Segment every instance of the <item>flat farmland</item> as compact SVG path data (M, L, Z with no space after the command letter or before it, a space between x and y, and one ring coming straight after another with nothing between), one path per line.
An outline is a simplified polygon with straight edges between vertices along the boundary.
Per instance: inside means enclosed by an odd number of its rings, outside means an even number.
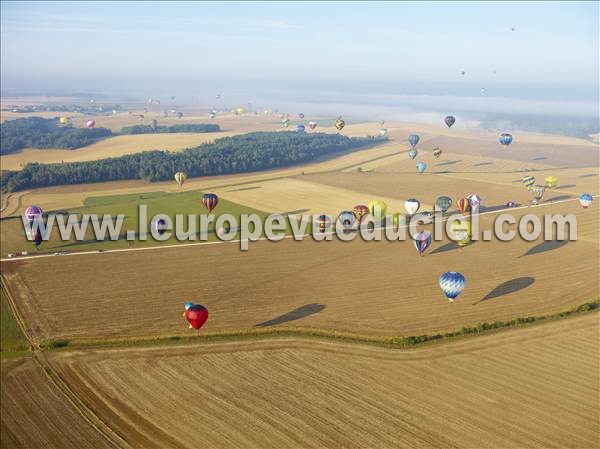
M598 318L596 313L581 317L445 345L400 352L357 345L298 340L217 344L178 347L50 353L51 361L79 397L132 446L152 448L180 447L187 448L269 447L312 448L418 447L425 448L598 448L599 430Z
M0 447L14 449L20 448L27 449L41 448L82 449L96 449L116 447L88 422L83 418L58 388L50 380L41 368L30 358L14 360L4 360L0 363L1 377L0 387L1 395L1 432Z
M249 251L241 252L236 242L134 251L80 255L2 262L1 268L34 340L38 342L51 338L84 339L139 336L186 335L187 329L181 316L183 303L188 299L204 304L212 313L205 332L227 331L274 325L324 329L385 336L421 334L454 329L483 322L557 312L598 298L598 217L594 210L582 210L576 201L543 207L514 210L516 218L531 211L538 213L574 213L578 219L579 241L572 242L481 241L462 248L446 240L434 243L426 256L419 258L411 242L365 242L360 239L350 242L316 242L309 238L300 243L289 239L277 243L264 241L251 243ZM447 303L440 290L437 278L445 271L460 271L467 277L467 287L456 303ZM481 229L490 229L494 214L481 216Z

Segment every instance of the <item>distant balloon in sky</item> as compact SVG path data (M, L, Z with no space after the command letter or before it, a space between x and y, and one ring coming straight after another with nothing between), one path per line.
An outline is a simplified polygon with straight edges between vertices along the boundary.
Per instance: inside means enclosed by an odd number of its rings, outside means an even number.
M207 193L202 195L202 202L204 206L207 210L209 214L216 208L219 200L217 195L213 193Z
M426 169L427 168L427 164L423 162L418 162L416 165L416 167L419 173L423 173Z
M507 133L502 133L499 138L499 141L503 147L507 148L512 142L513 141L513 137L511 134Z
M183 113L181 112L177 112L177 114L176 114L179 119L181 119L183 115Z
M449 115L445 117L444 121L446 125L450 128L455 122L456 120L454 116Z
M415 148L418 143L419 143L420 139L419 135L417 134L410 134L408 140L412 148Z
M584 193L579 197L580 205L585 209L589 207L592 203L593 199L592 195L588 193Z
M467 73L465 71L461 71L461 75L465 76L464 75Z
M305 116L304 113L299 113L299 117L300 119L304 119Z

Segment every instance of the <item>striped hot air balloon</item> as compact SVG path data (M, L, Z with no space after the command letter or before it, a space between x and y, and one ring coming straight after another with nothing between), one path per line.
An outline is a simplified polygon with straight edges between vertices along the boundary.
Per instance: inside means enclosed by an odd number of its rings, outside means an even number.
M340 223L344 231L347 231L351 229L354 225L356 221L356 216L353 211L347 210L343 210L339 215L336 221L338 223Z
M420 140L420 138L418 134L411 134L410 136L409 134L408 140L412 148L414 149Z
M420 256L423 256L423 254L430 246L432 242L432 237L430 231L424 230L426 231L419 232L414 238L414 243L415 247L419 253Z
M541 185L534 185L531 189L533 197L533 201L532 199L533 204L539 204L545 192L546 188L545 186Z
M471 201L467 198L461 198L457 200L456 204L459 210L463 215L468 215L471 210Z
M329 226L330 228L331 222L331 218L327 215L323 214L323 215L318 216L315 222L318 228L321 233L324 233Z
M359 223L362 221L363 217L369 213L369 207L366 205L357 205L353 207L353 212L355 215Z
M529 191L535 182L535 178L532 176L526 176L522 178L522 183Z
M179 186L180 187L182 187L187 178L186 174L183 172L177 172L176 174L175 172L174 178Z
M513 137L511 134L507 133L502 133L499 138L499 141L504 148L506 148L512 143Z
M29 221L32 221L41 219L43 215L43 213L42 209L38 206L33 205L28 207L27 207L25 211L25 215Z
M209 214L217 207L218 201L218 197L216 194L212 193L207 193L202 195L202 202L204 206L207 210Z
M452 302L464 289L466 282L464 275L458 272L445 272L440 276L439 280L439 284L447 299Z
M437 159L441 156L442 152L443 151L439 148L434 148L433 153L433 154L436 160Z
M449 209L452 204L452 200L450 197L446 196L441 196L437 198L436 203L435 205L437 210L441 211L444 213Z

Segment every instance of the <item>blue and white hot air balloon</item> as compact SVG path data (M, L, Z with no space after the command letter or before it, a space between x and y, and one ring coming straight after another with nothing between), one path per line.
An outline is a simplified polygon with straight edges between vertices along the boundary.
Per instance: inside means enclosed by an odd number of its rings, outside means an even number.
M418 162L416 165L416 167L419 173L423 173L426 169L427 168L427 164L423 162Z
M583 208L588 208L591 204L593 200L592 194L585 193L581 195L579 199L580 203Z
M411 159L414 160L416 157L418 153L418 151L414 148L410 150L408 154Z
M507 147L512 143L513 137L511 134L507 133L502 133L499 138L499 142L506 148Z
M185 304L185 310L187 310L191 307L193 306L193 302L191 301L187 301Z
M305 132L305 126L301 124L300 124L296 126L296 129L297 133L301 133L301 134Z
M432 243L432 237L429 231L425 230L425 231L420 232L416 235L414 239L414 243L415 247L422 257L423 254Z
M464 289L466 281L464 276L458 272L445 272L440 276L439 281L440 286L449 301L454 301L456 298Z
M408 140L412 148L415 148L418 143L420 139L419 135L417 134L410 134Z

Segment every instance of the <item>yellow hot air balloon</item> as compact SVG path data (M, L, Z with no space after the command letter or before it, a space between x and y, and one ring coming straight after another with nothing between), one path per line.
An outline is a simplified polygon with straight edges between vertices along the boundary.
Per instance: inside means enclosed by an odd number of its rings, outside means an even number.
M340 117L336 120L335 125L335 126L339 133L343 128L344 128L345 124L344 120L340 119L342 118Z
M187 175L183 172L177 172L174 176L174 178L181 188L187 178Z
M384 201L378 200L370 201L368 205L370 215L373 217L376 222L384 220L387 209L387 205Z
M234 114L239 115L241 115L245 113L245 109L241 107L237 107L234 111Z
M545 183L547 188L554 188L557 184L557 179L555 176L551 175L545 178Z
M455 220L451 226L451 230L454 235L455 241L459 246L465 246L471 242L472 229L471 228L471 222L467 220Z
M60 117L59 120L60 124L65 125L69 123L69 119L66 117Z

